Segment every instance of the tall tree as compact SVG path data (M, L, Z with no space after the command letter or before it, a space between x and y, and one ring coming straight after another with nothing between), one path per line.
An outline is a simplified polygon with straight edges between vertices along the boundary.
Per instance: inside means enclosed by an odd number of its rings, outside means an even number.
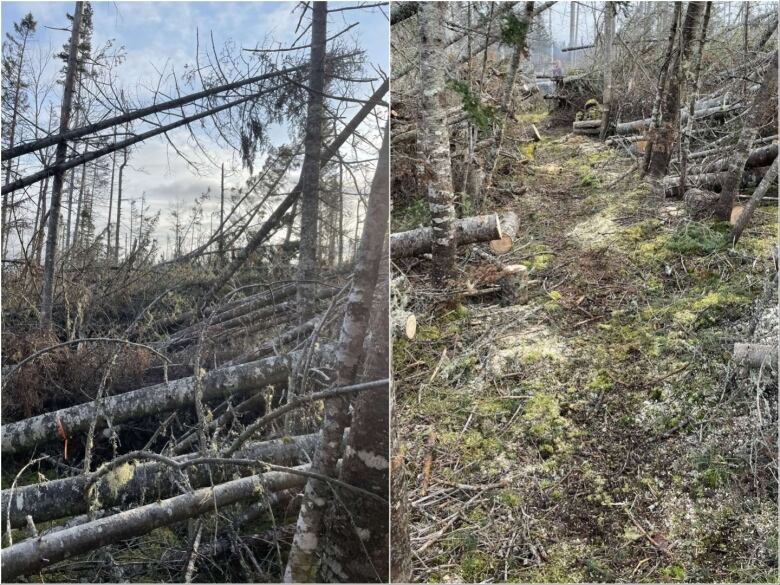
M54 289L54 278L57 247L57 236L59 224L64 171L58 170L54 175L50 207L49 220L43 278L42 296L40 316L40 324L43 329L51 329ZM70 44L65 76L63 98L61 107L59 133L68 131L73 97L73 92L76 80L77 60L84 3L78 0L72 22ZM55 165L59 166L65 162L67 153L67 143L63 141L57 145L55 156Z
M304 158L301 171L302 190L301 195L301 226L297 297L300 309L300 322L305 322L313 315L316 286L312 281L316 279L317 271L318 220L319 210L320 166L322 139L323 99L327 20L327 1L313 1L312 32L310 58L309 90L304 147Z
M447 3L424 2L419 5L418 17L420 36L420 75L421 99L419 139L421 166L431 218L432 232L432 279L437 286L446 286L454 275L456 250L454 221L455 213L449 139L445 104L446 96L444 39Z
M28 84L24 76L25 56L28 42L35 31L37 23L30 12L19 23L13 23L14 34L6 33L6 42L3 46L2 69L2 104L4 121L3 128L3 136L4 148L13 148L17 137L17 128L20 116L28 107L28 102L24 91ZM2 247L3 257L7 252L7 238L10 231L7 214L9 207L8 193L3 195L2 208ZM13 164L12 160L5 160L4 181L7 185L10 181Z

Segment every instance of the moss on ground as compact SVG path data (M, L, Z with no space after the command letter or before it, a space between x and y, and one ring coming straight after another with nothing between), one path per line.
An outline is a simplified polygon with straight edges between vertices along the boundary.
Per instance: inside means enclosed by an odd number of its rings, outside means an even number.
M449 535L427 548L425 565L444 568L419 576L433 580L550 582L777 581L776 484L766 470L775 466L769 460L758 478L750 462L748 396L721 402L731 346L773 267L769 248L776 238L777 220L771 209L760 209L735 250L727 242L728 226L712 222L696 223L662 212L665 206L635 174L625 174L632 162L586 137L544 138L521 177L497 177L498 185L522 182L527 191L494 211L510 208L523 218L522 245L509 259L528 266L531 283L516 312L502 312L473 300L439 312L420 301L421 328L415 341L395 341L394 353L402 439L408 446L411 491L415 495L425 436L433 428L439 437L431 476L474 485L509 482L463 508ZM413 523L433 532L474 494L453 492L439 508L414 511ZM669 543L669 554L661 553L636 526L625 510L659 543Z

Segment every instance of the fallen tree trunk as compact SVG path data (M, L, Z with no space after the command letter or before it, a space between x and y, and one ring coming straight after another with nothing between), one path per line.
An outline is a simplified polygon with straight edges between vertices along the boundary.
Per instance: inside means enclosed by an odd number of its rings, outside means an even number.
M765 344L743 343L735 343L733 352L733 356L736 363L747 367L750 369L758 369L765 365L777 371L778 350L777 346Z
M698 159L720 154L727 154L732 152L734 147L733 145L729 146L723 146L711 148L689 154L688 159L691 160ZM767 144L777 140L778 136L776 135L770 136L754 140L752 144L753 148L757 148L761 145ZM676 162L677 162L677 159L672 159Z
M114 423L179 408L193 403L195 396L195 377L189 377L156 385L55 411L2 426L0 444L2 453L16 453L43 443L58 439L59 428L63 428L66 436L72 437L74 433L86 430L94 419L98 418L98 425L108 417ZM253 389L261 386L285 382L300 351L283 356L276 356L240 365L213 370L205 375L200 381L203 401Z
M573 122L573 127L575 130L580 129L600 129L602 124L600 119L596 120L582 120Z
M692 188L698 188L711 191L720 192L721 188L723 184L729 176L729 171L723 171L696 175L689 175L687 178L687 183L685 191ZM758 185L767 171L769 167L761 167L753 169L746 169L742 177L741 187L744 188L754 187ZM683 193L679 185L680 179L678 176L670 176L663 179L664 194L668 197L682 197Z
M477 216L462 219L455 222L455 239L457 245L464 245L501 239L502 233L499 218L495 213L491 215ZM429 227L391 234L391 257L395 259L420 255L431 251L432 229Z
M573 128L573 134L580 135L600 135L600 128Z
M749 154L745 164L745 168L752 168L770 166L778 154L778 144L772 144L767 146L762 147L752 150ZM694 166L690 168L690 173L695 174L701 174L713 172L724 171L728 169L730 157L726 156L702 165Z
M286 316L293 316L297 310L299 303L294 299L276 304L269 304L268 300L247 303L243 305L222 313L182 330L164 342L157 347L172 348L196 342L201 331L206 327L207 335L218 335L235 328L241 328L259 324L265 328L274 323L284 322L272 317L282 318ZM335 294L339 289L327 287L318 288L316 296L318 300L329 298ZM294 287L291 294L295 293Z
M90 512L90 504L86 492L91 476L78 476L4 490L1 493L3 529L10 523L12 529L26 526L26 516L31 515L35 524ZM178 476L164 463L150 462L136 465L126 464L107 474L94 485L95 495L101 509L116 506L126 507L157 499L171 497L180 491L176 483ZM318 439L317 433L250 444L234 454L236 458L251 459L283 465L297 463L303 454L313 455ZM208 469L204 466L186 468L191 487L197 488L229 479L236 471L235 466L219 466ZM197 458L199 454L189 454L173 458L179 463Z
M301 476L285 472L268 472L228 482L137 508L68 529L25 541L2 549L0 565L4 581L8 582L19 576L32 573L57 562L120 541L145 534L155 529L182 521L240 501L256 499L266 494L302 485ZM294 469L305 470L308 465Z
M709 118L722 119L735 112L738 108L736 104L725 106L717 106L698 110L694 112L694 119ZM624 122L616 125L616 133L620 135L633 134L643 132L649 128L653 118L646 118L646 119ZM686 123L688 116L687 110L681 114L680 123Z
M776 180L778 176L778 161L776 158L768 171L746 205L745 205L735 223L730 235L733 246L737 243L760 201L764 198L769 188Z

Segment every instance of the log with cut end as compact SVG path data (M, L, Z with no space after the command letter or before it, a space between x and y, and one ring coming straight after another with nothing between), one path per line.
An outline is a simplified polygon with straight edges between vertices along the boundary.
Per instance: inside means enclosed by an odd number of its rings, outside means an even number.
M501 215L500 220L501 238L493 240L489 244L492 251L497 254L503 254L511 251L514 241L516 240L519 228L519 222L517 216L514 212L508 212Z
M723 183L729 175L728 171L709 173L697 175L689 175L687 178L687 183L685 191L692 188L698 188L718 192L720 192ZM758 185L767 171L769 167L761 167L752 169L745 169L742 177L741 188L750 188ZM684 194L680 187L680 180L679 176L671 176L664 178L663 182L664 192L666 197L680 197Z
M406 311L393 311L392 319L393 323L393 338L404 338L410 340L415 338L417 327L417 321L416 317L413 313Z
M601 125L601 120L600 119L596 120L585 120L575 121L573 124L573 129L577 130L590 129L600 129Z
M778 350L777 346L766 344L744 343L735 343L733 352L733 356L736 363L744 366L750 369L759 369L762 367L770 367L777 372L778 356Z
M254 500L267 494L302 485L301 476L290 473L274 471L235 480L136 508L67 529L27 540L2 549L0 555L3 580L8 582L20 576L36 572L43 568L68 558L111 544L148 533L155 529L177 523L241 501ZM306 470L309 466L303 466L295 469Z
M36 524L90 512L90 503L87 498L86 490L89 483L89 476L77 476L3 490L0 494L3 514L3 527L8 521L13 529L26 525L26 516L30 515ZM118 506L126 507L175 495L180 492L176 482L178 476L162 462L135 462L123 465L108 473L95 483L94 487L99 507L103 509ZM312 457L318 441L318 434L309 434L286 439L279 439L249 444L233 455L236 459L251 459L283 465L305 460L305 453ZM191 487L198 488L216 482L225 481L232 477L237 468L232 466L194 466L186 468ZM195 459L199 454L189 454L174 458L179 462Z
M457 245L464 245L500 239L502 235L499 218L495 213L490 215L476 216L455 221L455 236ZM395 259L420 255L431 251L432 229L428 227L391 234L391 257Z
M99 427L104 426L106 417L115 423L176 409L193 403L195 398L195 377L188 377L164 383L62 409L2 426L0 445L2 453L16 453L33 447L38 444L58 440L58 428L62 427L69 438L88 428L93 420L97 418ZM254 389L261 386L285 382L300 352L293 352L285 356L275 356L240 365L213 370L201 378L200 382L204 401ZM320 355L328 359L328 351L321 351Z
M587 135L591 136L600 134L600 128L573 128L573 134L578 135Z

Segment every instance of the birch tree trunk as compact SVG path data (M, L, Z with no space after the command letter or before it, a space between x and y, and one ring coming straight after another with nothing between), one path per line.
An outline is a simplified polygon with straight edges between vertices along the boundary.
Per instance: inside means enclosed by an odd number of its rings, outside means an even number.
M54 291L54 277L62 192L64 175L64 171L60 170L54 176L51 200L43 277L40 319L40 327L48 331L51 327ZM84 4L79 0L76 5L72 26L62 105L60 115L59 133L68 131L76 74L76 65ZM59 166L65 162L67 153L67 144L63 142L57 145L55 157L55 165Z
M348 298L336 353L337 367L336 385L352 384L357 377L363 357L363 346L380 265L383 260L383 247L389 219L389 127L386 127L369 198L363 231L357 254L352 288ZM284 577L285 582L311 582L316 580L321 543L322 521L331 493L328 485L315 479L307 483L294 539ZM335 398L326 401L320 441L312 466L313 471L334 478L344 431L349 422L349 401L345 398Z
M337 500L332 502L328 514L321 575L328 582L387 582L389 578L388 556L389 532L387 505L359 493L348 494L342 490L340 498L352 502L349 511ZM355 400L349 434L341 467L341 480L389 500L388 487L389 475L389 402L388 385L368 396L358 395ZM370 321L370 333L364 344L366 359L364 380L389 379L389 265L387 252L388 240L385 239Z
M420 36L420 66L421 112L419 139L421 150L418 155L422 160L424 183L431 216L432 241L431 248L433 257L432 268L432 279L436 286L445 287L454 275L456 250L455 233L455 212L449 142L445 103L446 92L445 79L444 29L441 24L446 20L447 3L432 3L424 2L419 5L418 16Z
M312 30L310 60L309 90L304 149L304 158L301 171L301 224L297 298L300 309L300 323L306 322L314 313L314 294L317 286L312 282L317 276L317 259L321 148L322 136L324 69L326 46L327 12L327 2L317 0L313 5Z

